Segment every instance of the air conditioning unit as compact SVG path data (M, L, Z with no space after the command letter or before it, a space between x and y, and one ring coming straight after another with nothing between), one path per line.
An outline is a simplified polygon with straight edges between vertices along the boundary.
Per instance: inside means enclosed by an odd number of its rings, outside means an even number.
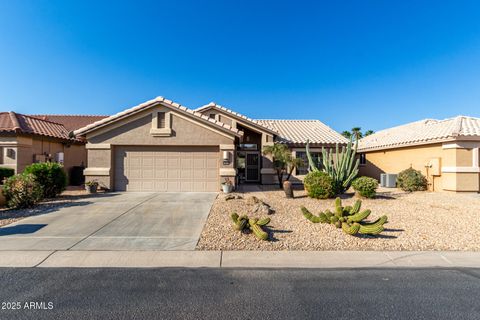
M380 179L380 186L382 187L386 187L386 174L381 174Z
M394 188L396 187L397 175L398 174L385 174L385 187L390 188Z
M64 163L64 154L63 152L59 152L55 154L55 162L62 164Z

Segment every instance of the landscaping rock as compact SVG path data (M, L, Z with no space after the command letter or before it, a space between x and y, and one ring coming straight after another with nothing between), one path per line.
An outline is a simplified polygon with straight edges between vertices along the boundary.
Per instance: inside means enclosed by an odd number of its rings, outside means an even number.
M243 198L241 195L235 194L230 194L225 197L225 201L240 199L244 199Z
M253 212L262 215L263 214L269 215L275 213L275 210L270 207L271 206L267 204L262 201L262 202L257 204L254 208Z

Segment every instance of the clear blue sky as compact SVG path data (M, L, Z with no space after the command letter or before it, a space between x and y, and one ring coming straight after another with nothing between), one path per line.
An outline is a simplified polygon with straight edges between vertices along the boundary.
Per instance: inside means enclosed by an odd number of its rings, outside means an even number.
M192 108L214 101L254 118L282 118L319 119L339 131L356 126L375 130L424 118L441 118L462 114L480 117L480 1L310 1L139 1L22 1L0 0L0 109L25 113L112 114L157 96L161 95Z

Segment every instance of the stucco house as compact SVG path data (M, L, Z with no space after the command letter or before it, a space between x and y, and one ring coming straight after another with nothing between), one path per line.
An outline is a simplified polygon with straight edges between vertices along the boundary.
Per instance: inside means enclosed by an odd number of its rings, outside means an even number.
M73 166L87 166L87 158L84 140L71 137L69 131L76 129L103 118L105 116L92 116L26 115L13 112L0 112L0 166L14 169L16 173L22 172L26 166L36 162L54 161L62 163L68 173Z
M409 167L422 171L428 180L430 191L480 192L480 162L479 158L480 138L480 118L457 116L457 117L441 120L427 119L380 131L364 138L359 141L359 150L361 154L361 163L360 174L370 176L379 179L381 173L391 173L395 174Z
M87 180L97 180L103 187L117 191L218 191L222 182L228 180L235 184L244 183L273 184L276 178L271 159L262 154L262 148L275 142L284 143L289 146L296 157L305 157L305 142L310 140L314 157L318 158L322 146L332 147L337 143L346 144L348 140L318 120L255 120L213 103L193 110L162 97L158 97L154 99L88 125L73 132L76 137L87 141L88 165L84 172ZM306 167L296 169L293 179L299 181L308 172Z

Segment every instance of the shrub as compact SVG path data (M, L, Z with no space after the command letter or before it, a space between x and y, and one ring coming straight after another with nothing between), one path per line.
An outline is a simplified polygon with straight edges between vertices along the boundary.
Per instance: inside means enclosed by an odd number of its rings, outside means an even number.
M427 189L427 180L425 176L419 171L412 168L408 168L398 174L397 179L397 186L403 190L408 192L419 191L423 191Z
M34 175L30 174L22 173L24 174L18 174L8 178L5 182L3 188L3 192L6 199L6 203L8 207L13 208L27 208L32 206L36 203L42 199L43 191L41 185L37 181Z
M322 199L332 198L335 194L333 183L333 179L326 173L319 171L314 171L307 174L304 179L304 185L306 190L309 197L313 198Z
M33 174L41 185L43 190L43 198L51 198L55 197L62 192L66 188L67 182L67 177L62 165L52 162L47 162L43 163L35 163L27 167L24 172L28 174Z
M5 178L8 178L14 175L14 169L8 168L6 168L0 167L0 184L2 184Z
M352 182L352 186L355 191L360 195L367 198L374 198L376 194L376 190L378 187L378 182L376 179L368 177L363 176L358 178L357 178Z

